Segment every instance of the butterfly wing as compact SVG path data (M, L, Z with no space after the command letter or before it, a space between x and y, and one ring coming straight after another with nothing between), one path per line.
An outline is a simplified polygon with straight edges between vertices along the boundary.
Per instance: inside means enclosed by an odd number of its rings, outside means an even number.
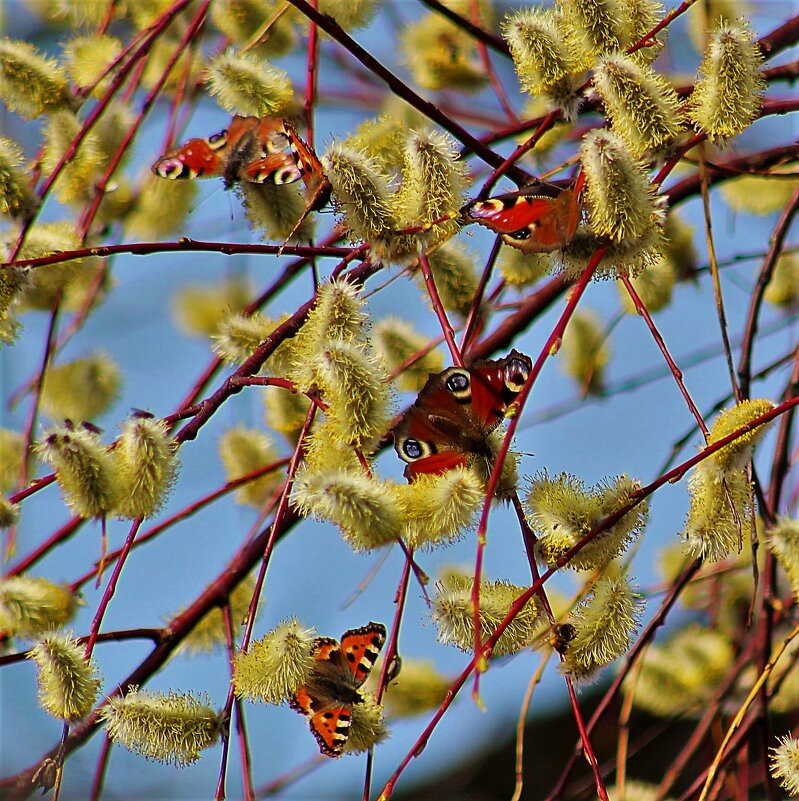
M330 638L316 638L311 651L314 662L314 668L308 682L298 689L290 701L290 706L307 717L310 728L323 755L334 757L340 756L348 739L352 712L352 705L360 700L358 689L369 674L386 637L385 626L371 622L366 626L345 632L340 643Z
M312 147L302 139L289 121L285 120L283 122L291 151L301 175L306 188L305 197L308 204L308 212L321 209L329 202L332 189L330 182L324 172L323 165Z
M224 154L227 147L227 129L206 139L194 138L158 159L152 166L152 171L160 177L170 179L190 179L222 176L225 161Z
M352 675L355 688L360 687L369 675L375 663L386 638L386 629L382 624L370 622L366 626L346 631L341 637L341 653Z
M293 183L301 179L301 174L292 156L288 153L280 152L276 153L270 153L263 158L251 162L243 166L239 172L241 180L251 183L261 184L270 181L276 185Z
M520 392L532 368L531 360L514 349L505 359L478 362L470 369L453 367L431 376L417 399L395 430L395 448L400 457L409 464L404 473L409 480L423 473L441 473L462 465L468 465L474 456L493 457L486 437L504 418L508 408Z

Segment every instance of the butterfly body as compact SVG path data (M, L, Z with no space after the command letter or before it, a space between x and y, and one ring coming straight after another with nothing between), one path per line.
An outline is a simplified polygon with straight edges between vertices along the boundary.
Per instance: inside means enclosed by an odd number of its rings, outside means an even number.
M489 437L501 422L523 387L532 369L531 358L514 350L503 359L477 362L470 368L451 367L437 374L431 374L414 404L405 415L395 431L395 448L400 457L408 463L404 474L411 480L420 474L441 473L458 466L469 466L476 458L491 461L495 451Z
M571 189L540 183L528 188L487 199L474 201L466 205L461 211L463 221L478 223L502 235L504 242L527 253L550 252L566 247L573 239L583 214L582 197L582 175Z
M371 622L363 627L346 631L342 636L340 644L336 639L321 637L314 640L311 653L314 661L314 666L310 676L304 685L297 690L290 703L291 707L307 717L310 728L316 739L322 754L333 757L340 756L348 740L353 706L363 702L363 697L359 689L367 678L378 656L386 637L385 627L381 624Z

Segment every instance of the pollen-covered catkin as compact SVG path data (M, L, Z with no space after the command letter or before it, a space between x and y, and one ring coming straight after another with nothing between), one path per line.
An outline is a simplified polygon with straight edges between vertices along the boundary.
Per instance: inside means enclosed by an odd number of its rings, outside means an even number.
M126 695L112 697L101 711L109 738L114 742L149 759L182 767L195 762L200 756L200 752L214 744L222 731L223 715L212 707L208 698L199 698L189 693L153 693L130 686Z
M288 700L309 677L313 667L311 652L314 638L312 630L302 627L298 620L292 618L279 625L259 640L252 643L247 651L239 651L234 658L232 683L237 696L273 704L281 704Z

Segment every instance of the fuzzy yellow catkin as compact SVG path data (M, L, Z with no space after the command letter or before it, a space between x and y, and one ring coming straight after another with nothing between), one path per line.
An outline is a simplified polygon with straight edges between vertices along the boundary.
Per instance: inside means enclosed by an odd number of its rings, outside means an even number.
M604 368L610 360L611 354L607 336L598 315L592 310L581 307L570 320L563 337L560 353L562 371L576 382L580 391L599 395L603 389Z
M280 115L288 110L293 97L293 87L287 73L252 51L241 53L227 51L212 58L206 66L206 84L211 95L215 97L223 108L230 113L257 116Z
M0 492L6 492L12 489L20 479L20 471L22 467L25 444L24 438L21 433L8 429L0 428Z
M442 304L446 310L467 318L473 304L479 281L476 264L476 257L458 241L448 241L431 252L428 257L431 273L435 282ZM421 271L417 271L416 276L419 283L423 282Z
M439 673L431 661L408 657L403 657L400 671L396 679L391 682L384 697L386 710L391 719L411 717L438 707L445 697L452 683L451 679Z
M366 476L329 466L324 472L307 470L299 472L292 493L292 503L302 515L331 521L339 527L346 541L357 551L371 550L396 540L401 532L402 517L394 496L379 482Z
M122 380L121 373L115 362L105 353L95 353L51 368L46 374L42 390L41 403L43 411L53 420L70 419L76 421L95 420L109 409L120 393Z
M113 36L106 34L87 34L73 37L65 44L63 53L68 73L77 86L82 87L93 86L92 94L99 99L108 87L111 76L106 76L101 82L99 79L122 50L122 44L120 40Z
M444 366L444 358L438 349L429 350L430 339L414 329L410 323L393 317L384 317L374 326L373 343L376 352L392 373L416 354L424 353L411 364L403 369L395 379L395 386L402 391L419 392L427 381L429 375L440 372Z
M505 18L502 28L503 37L509 46L521 88L532 95L537 95L553 87L567 75L577 70L578 66L568 46L562 16L556 8L530 8L521 10Z
M333 17L340 26L346 30L354 30L368 25L372 20L378 5L377 0L317 0L320 13Z
M569 32L569 39L578 57L582 59L590 59L600 54L622 48L627 38L628 18L624 0L558 0L557 7L563 19L563 28Z
M301 685L305 684L312 671L314 661L311 652L314 640L314 630L302 627L297 619L292 618L280 624L259 640L253 642L247 651L238 651L234 657L232 682L237 697L261 701L272 704L281 704L288 700Z
M699 464L687 482L690 496L690 506L681 536L689 553L710 562L716 562L735 552L741 542L748 534L751 510L750 501L750 486L745 470L727 470L720 476L716 470L707 467L708 460Z
M585 194L591 228L596 234L610 238L614 243L643 237L662 221L663 212L656 204L655 194L642 165L629 151L619 135L611 130L595 129L584 136L581 148L581 158L586 178L586 190Z
M170 435L165 421L139 415L127 420L123 425L121 435L113 452L117 461L121 486L120 498L114 510L117 515L134 519L151 517L162 507L174 483L178 468L177 445Z
M449 135L431 130L412 131L407 137L404 148L404 163L400 190L394 195L395 215L403 227L429 224L460 208L465 201L465 190L468 184L464 164L455 141ZM461 227L454 219L436 226L428 232L415 238L420 242L433 245L443 242L456 234Z
M658 642L648 646L643 656L640 672L634 683L634 705L655 715L669 717L705 708L717 690L718 684L727 674L734 659L733 647L726 635L716 630L698 625L690 625L663 643Z
M773 777L781 780L781 785L791 797L799 796L799 740L787 735L778 738L779 745L770 749L770 769Z
M795 308L799 302L799 254L782 254L777 260L773 274L765 290L764 299L775 306L788 310Z
M222 713L215 711L207 697L198 698L189 693L153 693L130 686L128 695L111 697L101 711L109 738L114 742L149 759L182 767L195 762L201 756L201 751L213 745L221 733L223 720Z
M743 400L735 406L720 413L714 422L708 435L707 444L712 445L758 417L765 414L774 408L774 404L766 399ZM767 430L769 422L746 432L711 455L711 464L702 469L711 470L715 465L721 473L738 470L746 466L751 458L754 446Z
M472 470L457 467L440 475L422 475L410 484L396 486L395 490L398 503L405 517L405 539L411 548L432 548L453 542L461 537L464 530L472 524L485 499L484 486Z
M474 91L486 84L487 76L480 62L472 39L463 35L463 31L437 12L425 15L415 22L405 25L400 34L400 45L403 56L417 85L428 90L456 89L462 91Z
M252 355L254 351L275 328L277 323L257 312L250 315L242 313L232 313L216 325L216 332L211 337L214 353L226 363L231 364L241 364Z
M219 440L218 448L228 482L239 478L278 461L280 457L271 439L261 431L240 426L225 431ZM239 503L251 505L260 508L265 504L283 480L284 470L279 468L259 478L245 484L235 491Z
M672 796L661 797L659 793L659 788L658 784L651 784L646 782L634 780L626 778L622 787L615 785L607 787L607 792L609 801L659 801L676 801Z
M725 140L738 134L746 128L757 118L766 84L761 72L763 55L748 24L742 20L721 23L710 36L702 63L699 69L700 78L695 85L690 101L690 118L698 129L706 133L711 140Z
M552 478L544 471L532 481L525 503L527 517L538 538L536 549L538 558L550 567L558 566L559 560L597 525L603 520L633 500L640 487L639 483L625 475L604 481L589 489L576 477L563 473ZM648 503L643 501L635 506L618 521L597 535L569 559L568 566L576 570L601 568L625 551L642 533L648 520Z
M92 197L96 180L99 176L104 159L97 135L91 131L82 140L75 154L62 169L55 184L54 190L59 200L66 204L82 202ZM62 110L51 115L44 129L44 148L42 156L42 167L47 176L53 172L78 135L84 123L70 111Z
M207 612L196 624L178 646L175 653L200 654L209 653L218 648L224 648L227 644L227 634L224 614L222 608L214 607ZM227 602L229 607L230 617L234 628L245 621L248 614L251 602L255 589L255 579L251 576L247 576L235 587L228 597Z
M39 700L43 708L54 717L68 721L75 721L85 717L93 707L100 687L100 683L94 663L84 658L85 648L75 639L67 635L52 633L41 639L33 649L26 655L38 665L38 678Z
M183 231L186 218L194 206L198 190L197 181L166 181L151 174L144 182L138 194L136 203L124 219L124 228L127 235L134 238L149 239L165 238Z
M27 215L31 212L35 204L35 196L31 188L29 179L25 170L25 159L22 149L12 139L5 137L0 137L0 214L15 218ZM9 272L8 268L4 268L3 272Z
M39 267L27 273L28 279L23 283L17 296L23 309L50 310L55 302L65 291L81 270L88 268L90 264L96 263L97 259L76 259L58 264ZM37 224L32 227L19 254L19 259L34 259L64 251L73 250L82 246L73 222L59 221ZM16 241L16 235L10 237L4 232L0 232L0 250L7 259Z
M282 56L289 52L296 43L296 37L291 13L279 14L277 4L272 0L220 0L210 5L210 17L214 25L235 45L239 46L253 42L257 34L264 30L264 35L258 48L266 52L272 57ZM265 31L266 23L271 23Z
M297 223L307 210L307 202L302 191L304 185L298 181L291 185L278 185L270 180L260 184L243 182L236 184L234 191L241 201L247 218L253 230L259 233L264 240L275 240L290 243L306 244L314 237L315 221L314 216L306 216L298 229L294 230Z
M65 72L56 61L42 55L32 44L20 40L4 39L0 41L0 100L11 110L29 119L70 105L69 86Z
M438 641L453 645L467 652L474 649L474 616L472 606L473 577L450 569L442 575L436 585L436 594L431 615L438 629ZM480 581L480 634L483 642L491 635L506 616L514 602L526 589L504 581ZM541 604L535 595L522 608L495 643L493 656L507 655L521 650L532 642L540 628Z
M344 747L344 752L355 754L365 752L388 737L388 733L383 718L383 710L369 694L361 693L362 701L353 705L351 723L348 737Z
M535 283L545 276L553 272L555 268L551 254L547 253L538 253L526 254L514 247L502 246L498 262L498 268L504 280L510 285L516 287L526 287Z
M10 529L18 525L20 518L21 508L19 504L13 503L4 496L0 495L0 530Z
M264 393L265 422L271 429L281 434L288 442L293 447L299 437L305 422L311 402L307 397L299 393L293 393L281 388L267 388Z
M315 356L310 365L316 377L316 384L321 390L328 407L325 412L331 434L339 443L370 452L378 438L384 434L390 420L390 410L389 399L390 387L384 366L368 346L342 341L329 341L323 351Z
M363 150L334 142L327 149L322 159L326 173L332 185L336 208L342 215L342 223L351 233L352 238L366 242L388 236L399 227L394 212L390 178L384 173L378 161Z
M77 609L78 601L76 597L66 586L57 584L41 577L11 576L0 580L0 630L4 635L31 637L48 630L60 628L72 619Z
M182 330L193 336L204 338L218 333L231 314L239 311L246 306L250 298L249 287L244 280L235 278L215 285L204 285L190 284L180 288L175 295L173 303L173 311Z
M117 464L111 453L104 446L95 432L85 428L74 428L66 425L47 430L36 446L37 454L55 469L57 481L72 512L86 518L100 517L110 513L116 506L121 488Z
M786 572L790 585L795 597L799 600L799 521L790 518L780 517L775 524L766 531L766 541L768 549L773 553L779 563Z
M632 155L637 158L648 152L668 145L678 136L682 129L680 101L675 91L665 78L652 69L621 53L617 53L607 56L594 67L594 87L601 97L614 131L622 137Z
M627 651L643 615L644 597L635 592L626 577L621 576L614 578L604 578L598 581L587 598L573 613L577 635L569 642L565 657L564 670L577 679L586 679L600 668Z

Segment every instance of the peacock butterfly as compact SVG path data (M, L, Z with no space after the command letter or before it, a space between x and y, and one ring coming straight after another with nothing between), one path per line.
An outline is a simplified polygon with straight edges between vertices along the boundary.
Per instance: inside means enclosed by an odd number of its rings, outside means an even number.
M532 369L532 359L514 349L503 359L478 361L471 368L451 367L437 374L431 374L415 402L406 413L394 432L395 450L407 464L405 475L410 481L421 474L441 473L458 466L469 466L477 456L490 463L495 456L488 437L504 419L509 408L521 391Z
M258 184L270 181L277 185L289 184L300 180L304 182L307 208L303 218L311 211L318 210L329 201L331 189L330 184L324 173L319 159L311 147L303 141L289 121L278 117L237 116L233 117L228 128L205 139L194 138L158 159L152 166L152 171L160 177L170 179L190 179L208 177L223 177L227 189L237 182Z
M585 179L582 172L573 187L563 188L556 185L539 182L523 189L484 200L473 201L461 209L461 219L468 223L475 222L501 234L504 242L528 254L558 250L568 245L573 239L583 214L582 191Z

